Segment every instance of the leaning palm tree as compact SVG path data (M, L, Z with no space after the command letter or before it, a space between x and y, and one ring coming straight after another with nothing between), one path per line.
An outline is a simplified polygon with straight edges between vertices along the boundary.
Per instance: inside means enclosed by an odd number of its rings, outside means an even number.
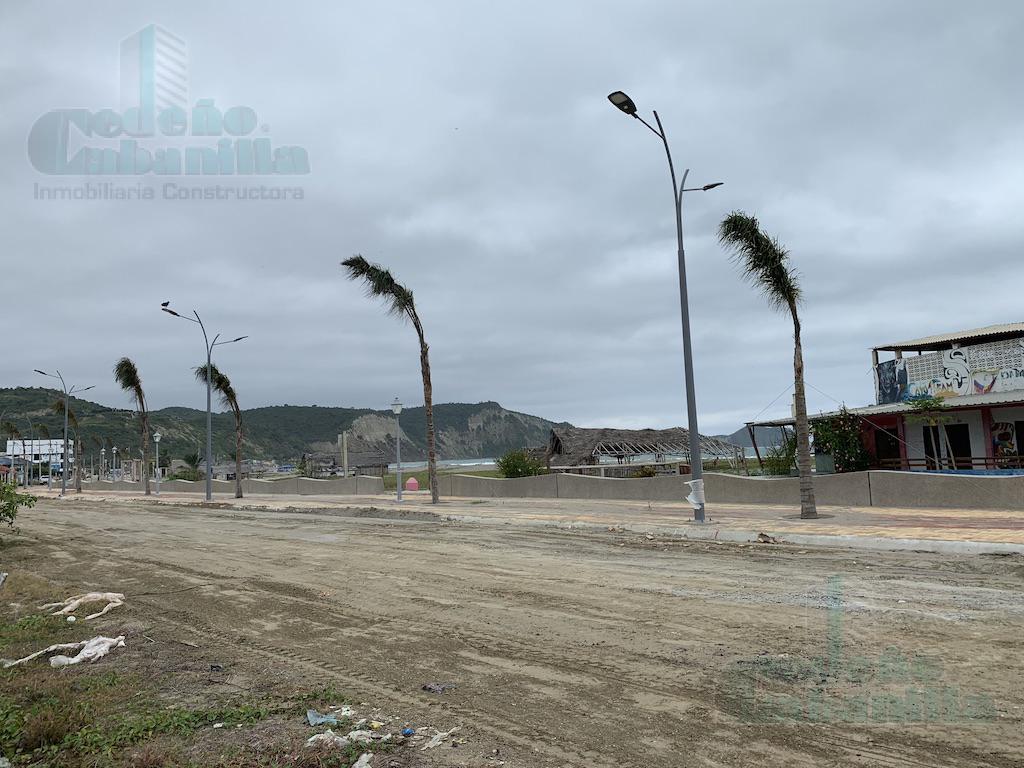
M794 388L796 437L797 443L796 460L799 476L801 518L812 519L817 517L811 469L809 430L806 406L800 324L798 309L802 296L797 274L789 261L789 254L778 240L762 232L757 218L735 210L723 220L719 227L719 241L731 250L744 275L755 287L760 288L772 308L788 313L791 317L794 329Z
M127 357L122 357L116 364L113 370L115 378L120 387L134 398L140 418L143 460L141 471L145 495L151 495L148 470L149 450L149 430L148 413L145 396L139 374L135 363Z
M428 454L428 474L432 503L438 503L439 495L436 467L435 434L434 429L429 351L421 321L416 310L412 291L395 280L389 271L380 265L367 262L360 254L341 262L346 269L350 280L363 280L369 296L383 299L387 303L389 313L411 322L417 334L420 348L420 362L424 393Z
M243 498L242 483L242 443L243 439L242 422L242 413L237 400L237 395L228 377L217 368L215 364L210 363L208 372L206 363L194 369L196 380L205 385L209 380L223 405L231 410L235 421L235 458L236 468L235 477L236 483L235 498Z

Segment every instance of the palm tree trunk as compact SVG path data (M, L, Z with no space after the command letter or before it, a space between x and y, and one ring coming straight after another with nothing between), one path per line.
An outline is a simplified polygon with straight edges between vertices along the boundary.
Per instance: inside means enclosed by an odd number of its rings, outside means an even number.
M77 433L76 438L74 451L75 455L75 489L76 493L82 493L82 468L81 461L82 457L81 438L81 433Z
M794 324L794 372L795 418L797 449L797 464L799 479L801 510L801 519L813 519L818 517L816 507L811 466L809 428L806 406L804 379L804 366L802 356L801 329L796 307L790 306Z
M149 448L149 433L148 414L143 410L141 415L142 427L143 455L142 467L141 469L144 491L144 495L151 495L149 474L148 470Z
M423 381L428 453L428 477L431 493L432 504L437 504L439 500L439 491L436 466L435 436L432 401L432 389L429 359L429 349L418 316L414 315L413 322L419 338L420 349L421 372Z
M236 483L235 498L243 498L242 481L242 439L243 437L241 415L237 410L235 411L236 441L236 453L235 457L236 471L235 475Z

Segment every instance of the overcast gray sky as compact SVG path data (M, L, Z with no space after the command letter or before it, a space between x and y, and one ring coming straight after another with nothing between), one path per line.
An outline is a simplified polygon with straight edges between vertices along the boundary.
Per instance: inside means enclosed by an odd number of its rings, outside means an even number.
M877 343L1023 318L1020 306L1024 147L1020 77L1024 69L1024 3L1006 2L563 1L335 3L43 3L7 0L0 8L0 214L6 331L18 334L0 360L2 386L44 384L33 368L58 368L105 404L128 406L109 373L119 355L138 363L152 407L205 404L188 370L203 357L199 329L158 312L161 300L199 310L212 329L249 340L217 350L216 362L232 377L245 407L282 403L381 407L397 396L422 403L415 335L344 279L338 262L356 252L386 265L414 290L431 346L435 402L495 400L510 408L583 425L661 427L685 423L672 205L663 152L656 137L609 105L605 95L620 88L664 119L678 161L696 183L724 180L725 187L688 198L685 219L701 431L728 432L755 416L792 383L791 326L742 281L714 238L717 222L734 208L752 213L789 248L803 279L805 347L810 410L868 403L874 397L868 348ZM29 165L25 140L37 117L61 108L119 109L119 41L155 22L188 44L189 98L253 107L273 144L305 147L312 171L304 176L171 179L186 184L302 186L302 201L171 201L160 199L162 179L140 178L158 191L155 201L35 200L32 186L106 181L133 187L139 178L44 176ZM761 415L787 415L788 395Z

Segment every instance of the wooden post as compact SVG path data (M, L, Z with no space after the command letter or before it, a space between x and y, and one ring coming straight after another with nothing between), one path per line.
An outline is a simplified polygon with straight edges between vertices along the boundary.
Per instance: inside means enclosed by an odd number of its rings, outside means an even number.
M992 423L991 408L987 407L981 407L982 433L985 443L985 458L986 456L985 468L996 468L994 448L991 429Z
M910 470L909 464L906 440L906 422L904 414L897 414L897 434L899 439L900 465L900 470Z
M749 436L750 436L753 448L760 467L763 471L763 463L757 444L755 434L755 427L749 423L747 426Z

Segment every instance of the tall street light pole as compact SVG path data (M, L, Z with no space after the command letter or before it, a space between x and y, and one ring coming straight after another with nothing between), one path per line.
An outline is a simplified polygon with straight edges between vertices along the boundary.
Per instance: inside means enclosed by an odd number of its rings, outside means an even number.
M607 96L612 104L624 113L637 119L662 140L666 154L672 184L676 221L679 288L683 339L683 348L687 407L692 489L691 502L694 507L694 519L698 522L705 522L705 511L702 474L702 459L696 406L687 284L686 278L682 218L683 193L700 191L705 192L722 185L722 181L693 188L684 187L690 170L685 169L681 181L677 184L673 161L666 134L657 112L653 111L657 129L637 114L637 109L631 98L619 90Z
M61 383L64 394L63 446L61 485L60 497L64 497L66 493L67 479L69 464L68 433L68 425L69 401L72 394L80 393L92 389L96 385L92 385L82 388L68 387L63 378L61 372L57 369L56 375L35 368L35 372L45 376L58 379Z
M205 501L212 501L212 474L213 470L212 451L212 352L213 347L239 342L249 337L241 336L229 341L219 341L220 334L215 335L211 343L200 316L193 310L194 318L182 315L170 308L168 302L163 302L161 306L161 310L173 316L198 324L202 330L206 355L206 378L207 400L206 418L207 426L205 462L206 466Z
M153 434L153 438L155 445L156 462L155 471L155 482L156 486L154 494L159 495L160 491L160 474L159 451L159 445L162 436L158 430Z
M396 396L395 400L391 403L391 408L396 417L396 469L397 491L397 501L402 502L402 481L401 458L400 446L401 440L400 414L403 408L403 406Z

